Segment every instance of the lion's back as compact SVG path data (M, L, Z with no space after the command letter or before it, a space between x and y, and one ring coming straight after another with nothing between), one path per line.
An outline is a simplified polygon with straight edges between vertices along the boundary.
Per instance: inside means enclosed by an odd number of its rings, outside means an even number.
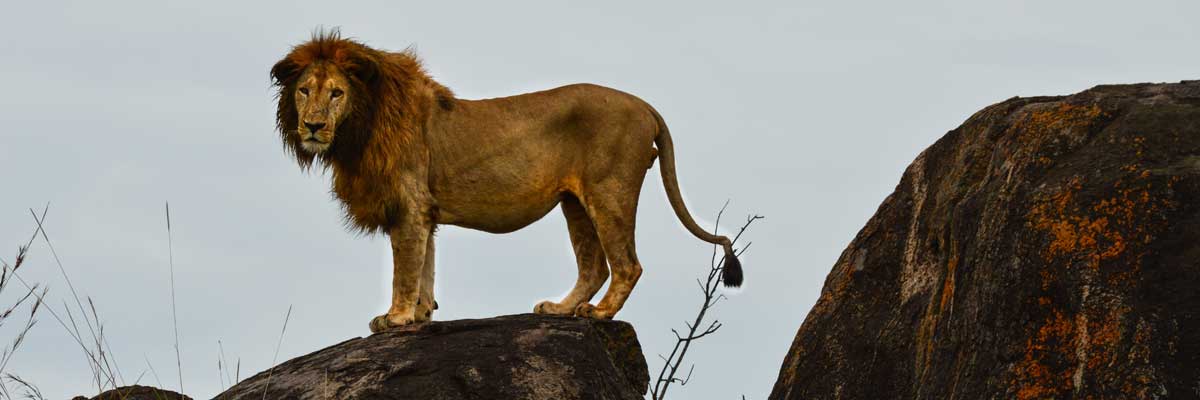
M657 129L657 124L651 106L639 97L624 91L605 86L588 83L576 83L529 94L534 95L540 94L547 101L557 105L551 108L561 116L555 121L561 124L560 131L589 135L601 135L607 133L615 133L622 137L635 136L652 142Z

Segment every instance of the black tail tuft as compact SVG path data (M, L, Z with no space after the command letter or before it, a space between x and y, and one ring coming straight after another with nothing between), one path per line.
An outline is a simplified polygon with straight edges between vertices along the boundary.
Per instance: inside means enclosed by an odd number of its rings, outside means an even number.
M726 251L725 259L722 272L722 280L727 288L728 287L736 288L741 286L743 282L743 273L741 264L731 249Z

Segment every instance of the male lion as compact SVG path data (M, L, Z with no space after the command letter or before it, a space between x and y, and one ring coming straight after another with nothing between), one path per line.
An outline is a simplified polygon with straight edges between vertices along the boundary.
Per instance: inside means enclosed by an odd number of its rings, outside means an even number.
M450 90L429 78L412 52L393 53L376 50L333 33L318 33L309 41L297 46L270 70L278 91L277 127L286 146L305 170L316 160L332 171L333 191L342 204L349 225L367 233L384 232L390 235L394 259L393 292L390 310L370 322L372 332L430 319L437 306L434 297L433 232L438 224L450 224L495 233L513 232L538 220L559 204L566 219L578 266L578 281L562 302L542 301L533 312L610 319L621 309L642 272L634 246L635 213L644 176L656 157L660 158L664 186L675 213L686 228L703 241L723 245L727 264L722 275L726 286L741 286L742 272L728 237L710 234L696 224L683 203L677 183L671 137L661 117L649 104L629 94L596 85L580 84L510 97L484 100L457 100ZM612 284L597 306L588 303L607 279L611 268Z

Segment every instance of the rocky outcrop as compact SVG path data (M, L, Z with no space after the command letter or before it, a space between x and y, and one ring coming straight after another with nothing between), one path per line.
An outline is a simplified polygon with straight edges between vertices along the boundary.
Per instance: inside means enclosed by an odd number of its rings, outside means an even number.
M822 293L802 325L785 360L770 399L917 399L1186 398L1200 397L1200 81L1171 84L1101 86L1067 97L1013 98L980 111L918 156L893 192L845 250L826 279Z
M91 400L192 400L190 397L174 392L168 390L145 386L135 385L118 388L106 391L89 399ZM77 396L71 400L89 400L86 396Z
M347 341L286 362L243 381L216 397L221 400L270 398L275 399L550 399L642 400L649 381L647 366L634 330L629 323L526 314L483 319L424 323Z

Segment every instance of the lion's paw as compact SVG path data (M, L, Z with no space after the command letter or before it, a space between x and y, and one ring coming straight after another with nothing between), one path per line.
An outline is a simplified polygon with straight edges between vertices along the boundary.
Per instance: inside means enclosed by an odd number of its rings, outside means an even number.
M550 301L542 301L535 306L533 312L536 314L561 315L571 315L576 311L572 308L562 304Z
M415 322L427 322L432 321L432 310L428 309L419 309L415 315Z
M393 328L412 324L416 322L414 317L392 317L387 314L374 317L369 325L370 329L372 333L378 333Z
M435 311L437 306L435 301L433 308L429 308L420 303L416 307L414 318L416 322L428 322L432 320L432 314L434 309Z
M610 314L603 312L603 310L589 303L582 303L575 308L574 315L578 317L597 319L611 319L612 317Z

